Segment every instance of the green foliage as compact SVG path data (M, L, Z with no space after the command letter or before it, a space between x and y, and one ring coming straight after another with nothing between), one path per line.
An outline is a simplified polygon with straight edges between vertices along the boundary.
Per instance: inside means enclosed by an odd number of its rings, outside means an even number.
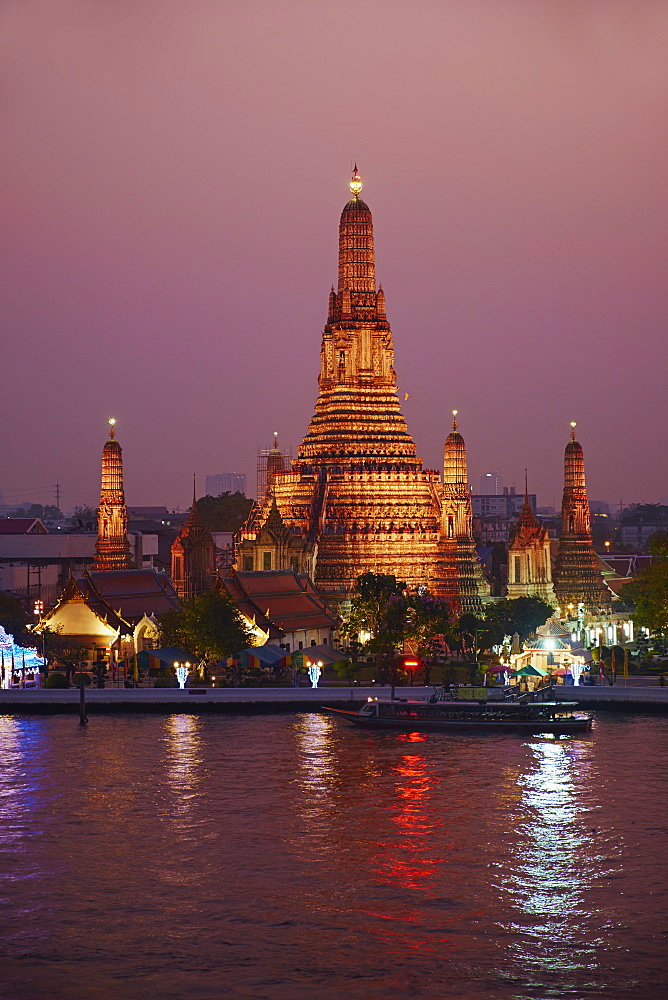
M84 529L89 526L94 527L97 521L98 508L93 508L89 506L76 506L70 520L70 526L75 529Z
M63 635L61 629L54 630L44 627L36 634L43 640L46 657L49 662L55 661L67 667L74 668L84 657L84 647L72 637ZM33 645L36 640L33 636Z
M553 607L540 599L533 597L520 597L515 599L505 599L487 607L485 621L488 628L492 623L506 635L513 635L517 632L522 642L553 614Z
M35 645L35 636L31 633L27 632L26 627L30 621L29 617L23 610L19 603L8 593L0 592L0 623L7 633L12 634L17 645L30 646Z
M83 680L85 687L91 685L91 679L88 673L79 672L74 675L73 680L73 685L78 688Z
M161 616L159 620L161 643L165 646L176 646L188 652L195 658L203 660L219 660L251 644L252 633L243 620L228 595L219 591L207 591L184 602L180 612L172 611Z
M7 516L17 518L38 518L44 520L58 520L63 519L64 515L60 509L54 505L29 504L17 509Z
M203 522L209 531L236 531L247 519L254 502L239 492L233 493L226 492L216 497L208 495L197 500L197 510Z
M45 683L46 688L55 689L65 689L70 687L70 686L65 675L59 672L51 672L48 676Z
M636 627L645 627L654 632L665 633L668 629L668 532L657 532L651 537L649 545L653 560L649 566L642 570L627 584L622 589L622 598L636 607L633 616Z
M343 635L353 641L359 641L360 632L368 632L371 637L364 645L365 652L375 656L378 664L383 657L391 656L405 637L406 629L405 603L403 595L406 588L405 583L396 580L395 576L389 575L367 573L357 578L356 593L351 602L350 612L342 628Z
M405 637L418 657L423 658L434 656L439 647L439 640L443 637L449 635L452 625L448 603L427 593L419 593L405 595Z

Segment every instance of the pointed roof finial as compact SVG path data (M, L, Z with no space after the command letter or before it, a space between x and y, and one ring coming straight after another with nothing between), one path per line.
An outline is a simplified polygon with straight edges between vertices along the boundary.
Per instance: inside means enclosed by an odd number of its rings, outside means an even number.
M196 507L196 475L197 474L193 473L193 507Z
M453 422L452 425L453 431L457 431L458 423L457 418L458 410L454 409L452 411L453 418Z
M357 164L355 163L351 181L349 185L353 198L357 198L362 190L362 182L357 168Z
M525 467L525 500L528 504L528 477L527 470Z
M574 442L575 438L575 429L577 425L575 421L571 421L570 423L571 429L571 438Z
M110 431L110 439L114 439L115 435L115 425L116 421L115 418L111 418L108 420Z
M278 445L278 432L273 432L274 436L274 450L278 450L279 446Z

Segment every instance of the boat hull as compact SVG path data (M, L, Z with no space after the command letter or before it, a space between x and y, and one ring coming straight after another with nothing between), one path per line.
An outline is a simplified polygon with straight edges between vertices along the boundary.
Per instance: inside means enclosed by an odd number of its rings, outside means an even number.
M444 719L396 718L367 715L360 715L356 712L325 707L326 711L343 718L354 725L368 729L401 731L406 732L467 732L471 731L514 732L533 734L567 735L574 733L586 733L592 729L592 718L585 716L573 716L568 718L547 720L531 719L495 719L491 718L467 719Z

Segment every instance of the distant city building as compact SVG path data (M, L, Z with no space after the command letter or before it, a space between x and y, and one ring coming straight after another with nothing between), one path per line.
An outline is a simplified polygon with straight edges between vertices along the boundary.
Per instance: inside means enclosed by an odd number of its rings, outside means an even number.
M482 474L479 478L479 493L482 495L498 495L502 493L504 481L503 477L499 472L491 471Z
M619 535L621 544L639 550L646 549L651 536L657 532L668 532L668 506L660 504L634 504L622 509Z
M521 512L525 499L524 494L516 494L513 487L510 491L506 490L501 495L489 494L475 494L471 496L471 501L473 516L480 518L498 517L515 520ZM536 514L536 494L529 494L528 499L532 512Z
M219 496L224 493L234 493L239 492L246 496L246 475L234 472L224 472L219 474L207 475L205 481L206 494L210 496Z

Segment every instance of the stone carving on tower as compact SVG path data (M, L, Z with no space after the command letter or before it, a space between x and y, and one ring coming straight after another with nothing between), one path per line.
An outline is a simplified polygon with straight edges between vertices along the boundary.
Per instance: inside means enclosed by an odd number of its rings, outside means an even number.
M197 508L194 481L193 484L193 500L189 516L171 547L171 579L178 596L182 600L190 598L212 588L215 577L215 545L211 533L203 524Z
M457 411L454 409L452 431L445 441L441 513L441 523L434 591L447 600L454 615L465 613L481 614L483 601L489 599L490 587L486 581L476 552L472 534L472 508L468 480L465 442L458 430Z
M553 579L557 602L565 617L567 608L577 609L578 604L582 603L587 614L609 613L611 606L611 593L604 582L592 541L590 515L586 486L583 450L580 444L575 438L575 422L571 422L571 439L565 448L565 469L562 508L562 527Z
M115 438L115 419L109 419L110 436L103 449L102 460L100 504L98 514L98 531L94 569L99 571L114 570L123 570L132 568L132 562L127 534L127 511L124 494L123 480L122 450Z
M386 314L384 291L376 286L373 225L370 209L360 197L362 184L356 167L350 186L351 196L340 217L338 283L330 292L327 322L322 337L318 396L315 412L291 469L276 472L261 511L254 513L237 537L237 552L249 557L248 546L255 543L259 525L266 521L274 503L284 525L310 547L311 571L320 590L335 602L351 594L358 576L366 572L393 574L413 588L430 583L434 577L440 526L440 481L437 471L424 471L400 408L395 375L392 333Z
M530 504L528 492L528 483L525 477L525 500L508 547L508 577L507 596L512 599L520 597L536 597L550 604L555 604L555 594L552 579L550 541L547 529L537 518Z

